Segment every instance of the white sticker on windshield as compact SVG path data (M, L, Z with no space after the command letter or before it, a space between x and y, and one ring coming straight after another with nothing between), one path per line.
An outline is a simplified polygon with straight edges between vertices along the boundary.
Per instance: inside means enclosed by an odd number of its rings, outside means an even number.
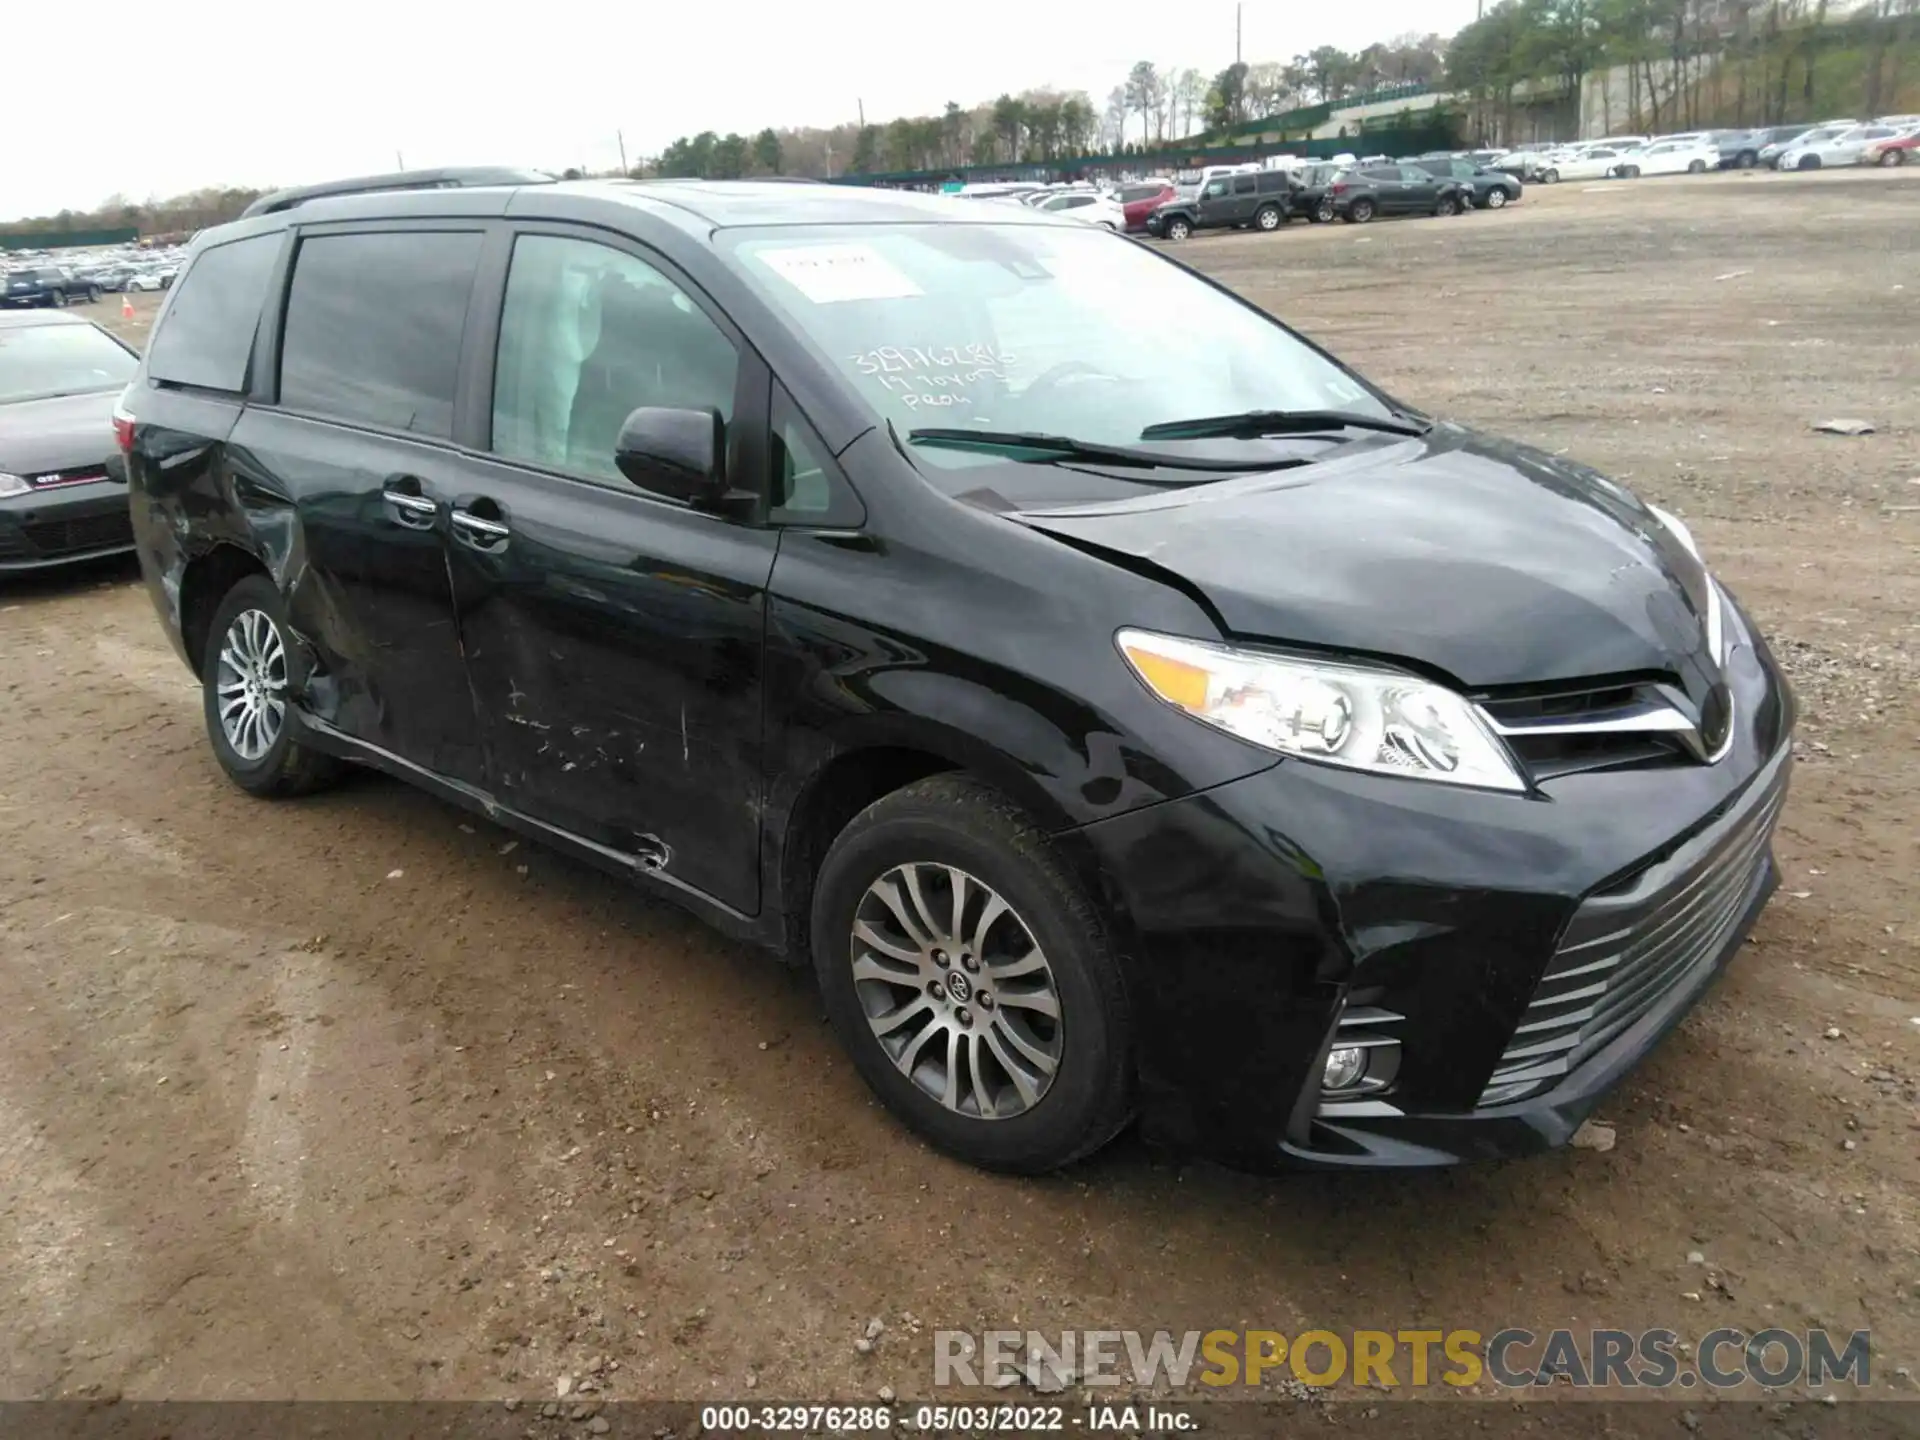
M862 244L828 244L759 251L757 257L814 303L907 298L922 295L922 290L907 276L871 246Z

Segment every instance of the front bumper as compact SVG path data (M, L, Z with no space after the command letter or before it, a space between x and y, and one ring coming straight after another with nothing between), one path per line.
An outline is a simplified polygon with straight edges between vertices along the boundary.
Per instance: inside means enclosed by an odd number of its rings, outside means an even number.
M129 552L133 549L127 486L109 479L41 489L0 499L0 574L28 572Z
M1137 1033L1141 1119L1148 1134L1244 1168L1425 1166L1534 1152L1564 1143L1609 1090L1682 1018L1735 952L1777 883L1768 844L1790 763L1791 696L1764 645L1746 627L1726 669L1738 716L1731 750L1720 762L1566 774L1523 799L1288 761L1227 785L1085 828L1120 926ZM1349 1098L1321 1093L1326 1053L1359 1037L1393 1044L1386 1087ZM1592 1021L1557 1006L1572 990L1570 949L1594 943L1595 916L1631 904L1643 930L1595 953Z

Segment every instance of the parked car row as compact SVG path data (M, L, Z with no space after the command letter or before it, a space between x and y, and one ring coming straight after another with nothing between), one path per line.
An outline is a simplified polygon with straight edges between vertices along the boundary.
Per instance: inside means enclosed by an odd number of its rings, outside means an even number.
M60 307L99 300L103 294L125 291L161 291L170 287L185 253L180 249L146 250L128 246L106 250L18 251L11 256L0 289L0 304L11 308Z
M1178 193L1151 209L1142 227L1154 237L1181 242L1200 229L1233 227L1271 231L1298 217L1318 224L1337 220L1358 224L1393 215L1456 215L1475 208L1500 209L1522 197L1522 185L1514 176L1490 170L1470 155L1453 153L1350 163L1312 163L1215 176L1193 192Z
M1905 163L1920 140L1920 115L1890 115L1868 122L1849 119L1748 130L1714 130L1655 136L1623 135L1560 146L1521 148L1495 158L1490 167L1531 183L1620 178L1764 167L1792 171L1858 164L1896 166Z

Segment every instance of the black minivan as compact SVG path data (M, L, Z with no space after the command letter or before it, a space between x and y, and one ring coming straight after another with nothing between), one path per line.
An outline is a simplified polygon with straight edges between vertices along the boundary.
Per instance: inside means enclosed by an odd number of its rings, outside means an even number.
M284 194L198 239L117 416L143 573L162 621L201 682L211 748L232 780L262 797L309 792L352 762L387 771L692 908L720 927L812 965L837 1032L884 1103L932 1143L978 1164L1032 1173L1089 1153L1127 1123L1238 1165L1421 1166L1558 1145L1725 967L1777 882L1769 842L1787 785L1792 701L1765 641L1707 570L1684 524L1586 468L1418 414L1242 299L1153 251L1066 216L828 184L657 182L459 184L437 189Z

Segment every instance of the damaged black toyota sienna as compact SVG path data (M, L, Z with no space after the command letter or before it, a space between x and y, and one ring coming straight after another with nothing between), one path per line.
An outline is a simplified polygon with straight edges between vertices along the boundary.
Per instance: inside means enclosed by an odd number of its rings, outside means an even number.
M1706 567L1685 525L1587 468L1424 416L1245 301L1148 248L1059 215L823 184L550 182L539 176L444 174L285 191L199 239L117 416L142 570L161 619L201 683L210 745L228 776L257 796L299 795L358 763L385 771L688 906L722 929L812 965L836 1031L872 1090L920 1136L979 1166L1041 1172L1093 1151L1137 1116L1148 1135L1242 1165L1423 1166L1560 1145L1724 969L1777 883L1769 842L1787 785L1792 699L1763 638Z

